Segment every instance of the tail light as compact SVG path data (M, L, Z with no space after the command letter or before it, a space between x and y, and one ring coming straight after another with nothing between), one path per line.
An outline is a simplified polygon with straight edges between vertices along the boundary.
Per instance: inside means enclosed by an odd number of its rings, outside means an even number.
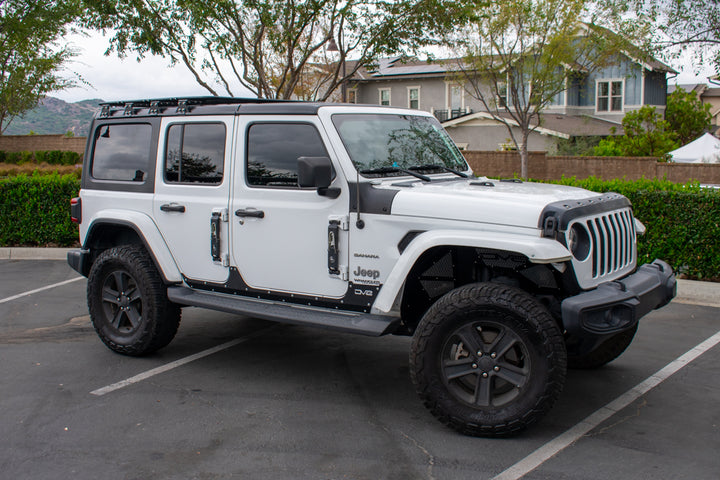
M71 199L70 204L71 202L71 221L78 224L82 223L82 217L81 198L77 197Z

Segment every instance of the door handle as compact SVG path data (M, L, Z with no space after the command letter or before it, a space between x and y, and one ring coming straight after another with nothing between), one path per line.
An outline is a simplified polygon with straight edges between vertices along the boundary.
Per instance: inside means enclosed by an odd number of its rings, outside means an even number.
M235 215L238 217L250 217L263 219L265 215L263 210L251 210L239 209L235 211Z
M186 206L173 203L171 204L163 204L159 209L165 212L175 212L184 213L186 210Z

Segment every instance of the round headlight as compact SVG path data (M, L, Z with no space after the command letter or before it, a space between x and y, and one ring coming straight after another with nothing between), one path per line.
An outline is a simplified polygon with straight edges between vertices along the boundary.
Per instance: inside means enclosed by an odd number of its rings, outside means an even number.
M580 223L574 223L571 227L567 235L568 248L577 261L582 261L586 260L590 252L590 247L591 243L589 234L586 228Z

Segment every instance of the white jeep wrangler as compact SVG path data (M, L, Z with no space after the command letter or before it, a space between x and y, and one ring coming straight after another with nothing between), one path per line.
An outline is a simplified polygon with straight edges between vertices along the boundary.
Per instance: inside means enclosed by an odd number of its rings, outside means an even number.
M520 431L547 413L563 388L567 366L596 367L615 359L630 344L641 316L668 303L675 296L675 276L663 261L636 267L636 235L644 229L633 216L629 200L619 194L598 194L577 188L476 177L438 121L428 113L383 107L272 101L215 97L107 103L91 124L79 197L71 203L72 217L80 226L81 248L68 253L68 264L88 278L87 298L93 325L103 342L114 351L130 355L148 354L169 344L178 329L182 306L196 306L278 321L377 336L387 334L414 335L410 357L411 376L420 397L438 419L465 434L502 437Z

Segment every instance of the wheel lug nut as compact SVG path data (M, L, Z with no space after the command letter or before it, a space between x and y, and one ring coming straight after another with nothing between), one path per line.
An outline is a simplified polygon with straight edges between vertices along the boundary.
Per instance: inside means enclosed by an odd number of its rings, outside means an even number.
M480 357L484 356L483 355L483 352L479 350L477 352L477 356Z
M478 368L478 366L475 362L474 364L473 362L472 367L474 369Z
M487 372L483 372L482 375L483 378L487 378L488 377L488 373Z
M494 352L492 353L491 354L491 358L493 358L493 359L497 357L495 356L497 356L495 352Z
M492 369L496 372L498 372L500 369L500 367L498 366L496 366Z

